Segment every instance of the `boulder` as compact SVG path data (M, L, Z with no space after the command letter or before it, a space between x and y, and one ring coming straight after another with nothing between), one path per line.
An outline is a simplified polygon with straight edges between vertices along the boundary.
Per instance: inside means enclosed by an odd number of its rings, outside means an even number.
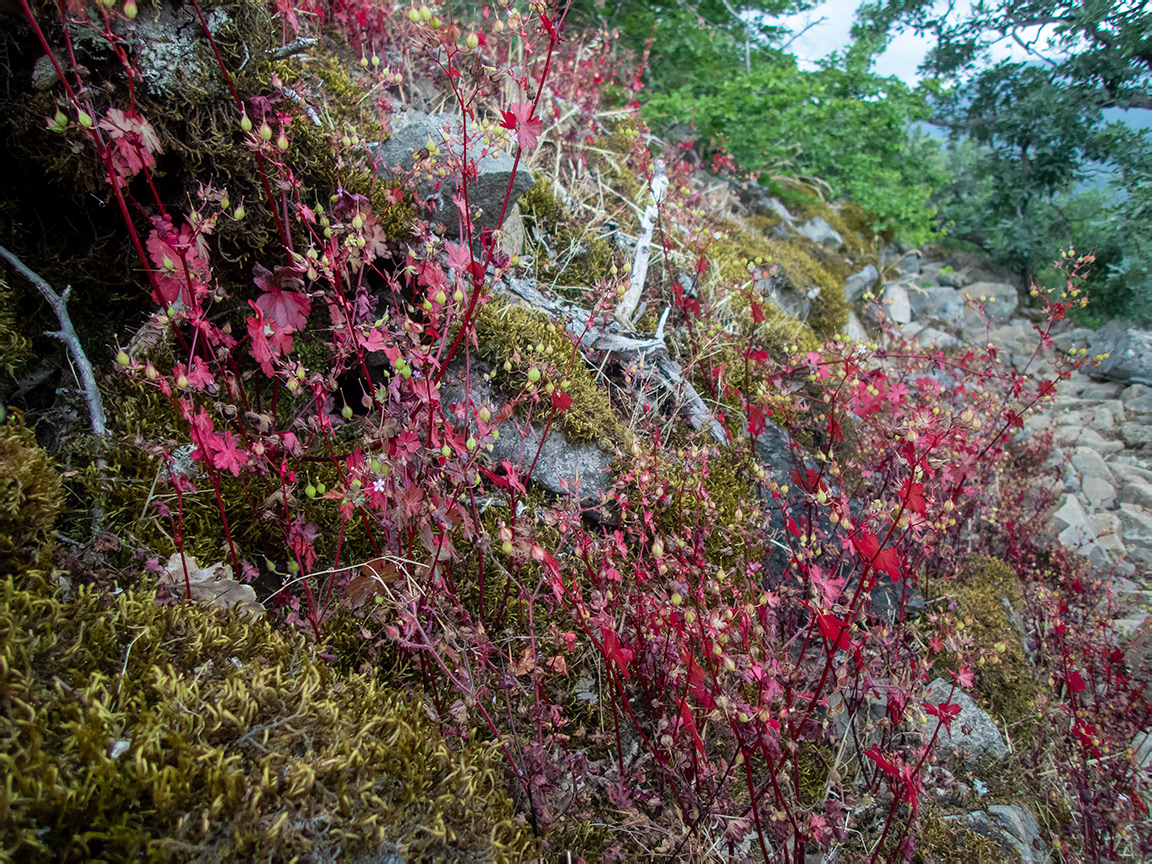
M1152 511L1152 483L1138 477L1129 477L1122 482L1118 495L1122 502L1135 504Z
M1152 387L1141 384L1133 384L1122 391L1119 396L1127 411L1138 414L1152 414Z
M964 299L959 292L951 288L941 287L934 287L912 292L910 298L911 309L918 321L937 321L956 326L962 321L965 306Z
M1142 447L1152 444L1152 425L1142 422L1130 421L1132 422L1124 422L1121 426L1120 434L1123 439L1129 446L1138 447Z
M1121 559L1128 553L1121 538L1122 532L1121 524L1117 515L1111 512L1091 513L1088 519L1096 534L1096 542L1114 559Z
M792 227L794 222L792 215L778 199L765 195L755 201L757 206L775 215L787 226Z
M972 280L966 273L954 270L941 270L936 276L936 281L941 285L957 289L967 286Z
M984 760L998 760L1007 754L1008 750L1003 738L990 715L978 707L968 695L957 687L953 692L951 683L942 678L937 678L932 682L926 695L927 701L937 704L947 701L951 692L950 702L960 708L959 714L951 721L951 734L945 729L941 729L936 742L936 748L946 764L974 769ZM930 737L938 719L930 716L926 718L925 735Z
M1002 805L996 804L988 807L987 812L977 811L969 814L968 819L969 825L978 833L984 833L979 827L982 822L1000 839L1002 846L1008 846L1006 850L1018 853L1023 864L1042 864L1050 860L1047 844L1035 816L1029 811L1017 805ZM993 834L984 834L991 838Z
M896 267L902 278L907 278L918 275L921 273L920 256L918 252L911 252L902 256L896 263Z
M445 113L427 114L417 111L409 111L392 119L391 138L381 144L368 145L375 159L378 176L388 179L418 169L418 191L422 199L432 203L433 218L443 223L450 237L458 236L458 214L452 198L456 193L457 170L449 170L447 179L438 183L430 169L461 159L463 152L459 115ZM469 159L474 160L477 176L468 186L469 207L474 211L479 210L481 215L475 224L482 229L497 229L505 196L515 169L508 209L535 183L530 170L522 164L516 167L514 157L505 152L483 146L480 138L470 136ZM438 156L427 156L429 142L441 150Z
M488 460L497 466L506 459L519 471L522 482L535 459L535 464L530 481L561 497L575 494L585 505L599 503L612 484L607 471L613 456L594 444L578 444L570 442L559 424L552 424L542 448L539 443L546 427L538 423L529 424L518 418L503 421L499 426L499 438L488 455ZM490 369L484 364L473 361L466 387L462 366L454 363L444 376L440 393L440 403L447 407L470 401L475 405L490 405L497 414L502 400L483 376Z
M593 444L572 444L556 424L552 425L541 449L540 440L545 428L542 424L526 424L511 420L500 424L500 437L490 455L497 465L507 458L524 476L536 458L536 464L530 479L556 495L565 496L574 494L584 503L598 503L610 487L611 479L606 472L612 456Z
M1122 527L1122 538L1128 548L1137 547L1145 549L1152 549L1152 509L1136 504L1126 502L1121 504L1117 513L1120 519Z
M1060 352L1067 353L1073 349L1088 348L1096 332L1088 328L1078 327L1053 335L1053 344Z
M831 227L827 221L820 217L814 217L797 228L801 234L819 245L834 251L840 251L845 247L842 237Z
M975 282L961 290L963 298L973 300L976 304L984 307L988 323L994 326L1007 321L1018 306L1018 295L1015 286L1008 283L996 282ZM979 331L985 327L984 319L976 308L969 308L964 311L965 328Z
M917 341L920 346L926 348L934 347L943 348L951 348L960 345L959 340L954 336L950 334L933 327L926 327L918 333Z
M1090 352L1097 355L1105 353L1110 354L1092 374L1099 377L1152 386L1152 332L1139 329L1128 323L1120 320L1113 320L1096 332L1091 342Z
M849 311L848 320L846 327L846 335L848 339L854 342L866 342L868 339L868 334L854 311Z
M879 272L874 264L870 264L856 273L849 276L844 285L844 292L846 299L850 302L857 300L866 292L872 289L879 279Z
M1105 547L1099 543L1096 530L1079 499L1074 494L1066 494L1060 507L1052 517L1053 528L1057 533L1059 543L1066 548L1071 549L1095 564L1102 565L1110 563L1111 557Z
M1115 504L1116 496L1116 488L1111 482L1099 476L1091 475L1081 477L1081 487L1083 498L1087 505L1093 509L1109 509Z
M1103 400L1115 400L1125 388L1123 382L1099 381L1090 381L1081 390L1080 395L1082 399Z
M903 286L896 283L891 283L885 286L882 302L889 317L894 323L907 324L912 321L912 312L908 292Z
M871 615L890 624L896 621L903 606L904 620L909 621L919 618L925 607L925 599L916 585L906 579L896 583L888 573L880 573L869 594Z
M1056 428L1053 433L1055 443L1063 445L1077 445L1089 447L1097 451L1103 455L1117 452L1124 449L1124 444L1120 441L1106 439L1099 433L1085 425L1086 420L1076 424L1069 423L1066 418L1060 417L1061 425Z
M1110 483L1115 479L1112 471L1098 452L1088 447L1079 447L1071 458L1072 465L1082 477L1096 476Z

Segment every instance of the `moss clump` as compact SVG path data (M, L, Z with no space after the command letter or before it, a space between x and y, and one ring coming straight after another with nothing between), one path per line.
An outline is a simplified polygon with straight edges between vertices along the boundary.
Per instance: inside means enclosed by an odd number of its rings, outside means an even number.
M14 413L0 427L0 574L15 571L26 557L24 551L47 533L62 505L62 486L48 455L36 443L33 433L25 426L21 415Z
M541 225L550 227L558 224L564 219L564 208L562 202L555 194L551 183L543 174L535 173L534 177L535 183L520 198L518 202L524 216L531 218Z
M397 854L406 861L522 861L534 855L536 843L516 820L491 748L475 743L460 749L448 745L416 705L395 698L367 677L335 674L300 636L278 636L266 623L183 605L159 608L150 592L125 592L112 599L85 587L65 600L36 575L0 581L0 687L5 696L0 715L0 765L10 782L0 787L0 858L26 860L331 860L359 852Z
M572 407L556 416L568 439L574 443L592 442L607 446L625 441L626 433L619 422L605 393L598 387L578 351L574 353L573 344L563 329L555 325L543 313L494 300L481 308L476 321L476 333L482 357L497 366L496 383L510 390L519 390L527 383L523 374L513 378L502 371L502 364L517 352L532 359L538 356L537 348L544 346L538 357L543 374L536 386L541 391L550 383L558 387L564 379L570 381L566 392L572 397Z
M806 324L820 338L835 338L847 325L849 306L843 294L843 285L847 275L847 266L806 238L790 237L785 240L769 240L751 233L739 232L721 243L716 251L722 278L728 281L743 284L749 281L749 268L765 265L778 285L801 296L814 294ZM762 297L760 305L770 304L770 298Z
M31 356L31 344L21 331L14 309L14 293L5 281L0 277L0 372L14 378L18 371Z
M565 227L556 232L554 239L555 267L539 270L538 279L545 282L562 283L566 287L584 288L591 289L609 276L613 261L612 247L605 239L589 230Z
M851 254L858 256L866 254L873 232L867 227L860 231L861 214L867 213L862 208L856 207L852 212L853 219L846 218L842 209L838 212L826 203L809 201L799 205L798 212L801 219L805 221L818 217L824 219L834 231L838 233Z
M818 336L831 339L842 333L847 324L849 307L843 293L844 275L832 272L837 266L827 261L821 263L821 251L817 245L796 237L781 241L768 241L761 253L766 261L777 264L782 268L785 285L798 293L805 294L818 289L812 301L807 323Z
M981 557L972 560L963 569L958 580L946 586L946 592L955 601L957 618L964 623L964 632L970 634L976 651L984 654L987 659L978 669L976 689L983 706L1012 726L1032 717L1039 688L1026 655L1019 625L1013 621L1013 611L1023 607L1023 591L1019 577L1005 561ZM958 669L959 657L941 657L942 666Z
M941 814L930 811L919 819L915 832L917 850L912 860L918 864L1004 864L1020 860L1018 853L973 829L964 819L946 819Z

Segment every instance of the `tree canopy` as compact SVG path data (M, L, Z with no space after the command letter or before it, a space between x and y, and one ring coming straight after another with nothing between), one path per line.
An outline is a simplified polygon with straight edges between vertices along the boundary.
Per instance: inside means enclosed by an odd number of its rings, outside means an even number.
M934 44L921 69L943 84L935 101L933 122L950 131L954 144L964 141L970 146L953 148L953 178L940 203L955 232L998 254L1027 274L1034 274L1059 245L1093 243L1098 257L1096 280L1109 305L1136 317L1147 315L1152 304L1152 242L1146 222L1149 181L1152 176L1152 138L1107 109L1152 109L1152 12L1141 2L1126 0L1026 0L988 0L973 4L968 14L941 13L930 0L881 0L863 5L858 12L855 53L876 56L894 34L908 30L931 38ZM1086 207L1085 184L1101 187L1103 175L1112 188Z

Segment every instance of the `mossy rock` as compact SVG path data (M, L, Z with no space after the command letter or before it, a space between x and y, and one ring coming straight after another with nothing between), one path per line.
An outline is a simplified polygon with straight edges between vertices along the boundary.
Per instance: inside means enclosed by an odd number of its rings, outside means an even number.
M522 357L536 358L545 371L536 386L542 392L550 383L557 387L565 380L570 382L566 392L572 397L572 407L556 416L561 427L571 443L598 443L605 446L626 442L627 433L620 423L604 390L599 387L563 327L555 324L543 313L496 299L482 307L476 319L476 333L481 356L496 366L495 383L513 392L520 391L527 383L523 375L513 376L504 372L502 366L518 351Z
M277 634L267 623L184 605L157 607L152 591L126 591L112 598L86 587L64 597L37 574L0 580L0 764L9 782L0 787L0 859L47 860L335 860L360 853L395 853L406 861L523 861L535 856L537 843L515 817L494 750L478 742L460 748L444 741L418 704L398 698L373 679L334 672L302 636Z
M1019 624L1015 619L1023 605L1023 589L1019 577L1008 564L995 558L979 557L967 563L956 580L939 586L956 604L955 618L963 623L964 632L971 635L975 648L990 655L985 663L976 669L976 690L978 703L1011 726L1019 726L1034 715L1034 701L1040 689L1026 655ZM946 668L957 669L959 664L956 657L943 655L938 662ZM1015 733L1016 737L1027 737L1027 725Z
M844 297L843 288L848 268L831 254L802 237L790 237L784 240L770 239L745 231L737 231L717 246L716 257L720 266L720 275L729 283L746 284L749 280L749 267L776 266L772 278L779 281L780 286L803 296L817 289L805 325L818 337L815 341L817 348L820 339L834 338L843 332L848 320L849 305ZM763 310L774 308L769 297L762 297L759 302ZM733 303L739 292L733 292ZM739 305L749 305L749 300Z
M0 427L0 574L14 572L36 556L28 554L28 547L45 538L62 506L62 486L48 454L36 444L35 435L24 425L23 416L14 412Z

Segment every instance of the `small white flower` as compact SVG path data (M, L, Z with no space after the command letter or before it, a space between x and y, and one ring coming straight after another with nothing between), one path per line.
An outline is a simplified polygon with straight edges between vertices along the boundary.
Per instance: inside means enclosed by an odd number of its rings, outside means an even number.
M383 478L378 478L373 482L372 486L373 492L378 493L382 493L385 491L386 483Z

